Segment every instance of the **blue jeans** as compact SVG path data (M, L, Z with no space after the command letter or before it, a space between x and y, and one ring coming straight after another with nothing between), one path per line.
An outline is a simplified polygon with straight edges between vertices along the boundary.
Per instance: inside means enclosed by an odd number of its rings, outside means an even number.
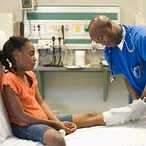
M51 129L53 128L47 125L41 124L33 124L26 126L20 126L16 124L12 123L11 122L11 126L13 134L17 137L23 139L31 140L35 141L40 142L43 144L44 144L43 140L43 136L46 131L50 129ZM72 115L57 115L57 118L62 121L70 121L71 123L72 119Z

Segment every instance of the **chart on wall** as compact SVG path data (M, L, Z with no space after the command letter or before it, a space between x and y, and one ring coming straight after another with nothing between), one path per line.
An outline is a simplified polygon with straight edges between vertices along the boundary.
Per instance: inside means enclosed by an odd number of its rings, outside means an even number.
M101 15L105 15L109 17L111 19L118 23L120 22L120 7L116 6L112 7L90 6L46 6L44 7L39 7L35 10L30 10L26 11L25 15L24 26L24 35L30 39L31 39L36 43L40 40L50 40L53 36L57 38L59 37L63 38L64 43L68 44L68 46L73 47L81 45L87 48L90 43L91 45L91 40L89 36L88 30L88 26L91 19L98 14Z

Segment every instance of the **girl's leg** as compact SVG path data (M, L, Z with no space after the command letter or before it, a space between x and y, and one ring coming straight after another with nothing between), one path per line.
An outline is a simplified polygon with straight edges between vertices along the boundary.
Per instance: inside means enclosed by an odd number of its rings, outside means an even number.
M41 124L36 124L25 126L21 126L14 124L11 123L12 130L14 135L17 137L22 138L20 139L25 139L34 141L39 142L45 145L46 146L66 146L64 138L54 129L51 127L47 125Z
M104 121L103 114L101 113L87 113L83 114L73 114L72 117L72 122L76 123L78 128L88 127L93 126L102 125L106 125L106 123Z
M43 139L45 146L66 146L64 138L55 130L54 129L50 129L46 131L43 136Z

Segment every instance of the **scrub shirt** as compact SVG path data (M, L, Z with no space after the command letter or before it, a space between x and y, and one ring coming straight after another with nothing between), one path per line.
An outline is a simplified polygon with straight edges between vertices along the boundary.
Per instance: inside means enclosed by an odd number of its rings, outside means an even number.
M104 55L109 65L110 69L113 74L113 75L122 74L123 74L129 83L138 94L140 97L142 93L146 84L146 30L144 27L140 26L133 25L125 26L127 25L123 25L121 26L125 28L126 35L125 33L125 40L123 45L123 49L121 50L116 46L111 48L107 47L104 48ZM110 54L112 55L112 67L111 64L111 58ZM111 54L109 51L109 49L111 49Z

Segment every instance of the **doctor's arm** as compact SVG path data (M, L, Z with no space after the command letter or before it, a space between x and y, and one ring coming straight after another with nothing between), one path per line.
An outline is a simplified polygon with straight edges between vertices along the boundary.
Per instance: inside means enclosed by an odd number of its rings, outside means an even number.
M142 97L146 97L146 85L141 96Z
M133 100L135 100L139 98L140 98L136 91L132 88L125 77L123 76L124 81L127 89L130 94L131 95Z

